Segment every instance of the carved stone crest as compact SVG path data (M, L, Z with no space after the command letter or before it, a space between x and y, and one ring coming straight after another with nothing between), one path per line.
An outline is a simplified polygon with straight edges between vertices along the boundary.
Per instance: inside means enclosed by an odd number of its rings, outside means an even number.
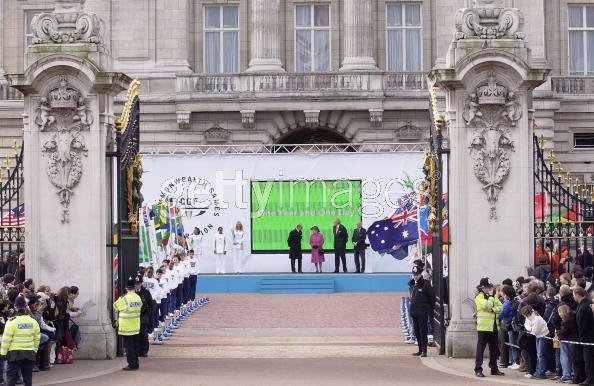
M423 129L414 125L413 125L411 121L406 121L406 124L398 128L396 131L399 139L404 140L417 140L422 137Z
M204 135L206 142L211 143L216 142L223 143L228 141L230 137L230 131L225 129L221 127L217 124L216 124L204 132Z
M464 39L524 39L524 34L522 30L524 23L524 18L522 12L515 8L504 8L502 1L494 0L490 1L475 1L475 6L472 8L463 8L458 10L455 17L456 31L455 37L457 40Z
M473 169L475 176L482 185L490 205L490 219L497 219L496 204L504 183L508 177L511 169L509 153L514 150L514 143L511 137L511 130L522 116L522 110L515 93L496 81L495 76L491 73L487 81L479 85L467 98L462 116L467 126L474 128L470 143L470 151L473 162Z
M47 173L51 182L56 188L62 208L61 223L69 222L69 206L74 187L79 183L83 172L82 165L82 157L87 155L87 150L82 131L88 130L93 121L93 116L84 98L79 91L69 85L67 77L61 75L58 87L41 97L35 115L35 123L41 131L48 132L49 138L41 145L41 150L47 158L48 166Z
M81 5L81 1L57 1L56 9L52 12L48 13L41 13L35 16L32 21L31 26L33 34L32 44L53 43L60 44L82 42L101 44L102 42L103 26L101 20L94 14L83 11Z

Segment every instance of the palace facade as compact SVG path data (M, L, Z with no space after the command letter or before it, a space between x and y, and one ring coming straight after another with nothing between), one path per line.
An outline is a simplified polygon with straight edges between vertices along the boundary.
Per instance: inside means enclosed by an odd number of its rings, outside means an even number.
M475 5L473 0L424 0L420 1L366 0L85 0L84 7L104 19L105 47L113 56L112 69L140 79L142 83L141 148L146 152L184 152L183 145L208 144L420 142L428 139L429 109L426 74L447 52L455 32L457 9ZM551 70L550 80L534 92L534 116L537 133L547 140L545 147L554 148L556 158L571 175L587 185L594 185L594 39L594 0L493 0L522 11L525 39L530 48L533 62L544 62ZM12 145L21 141L23 101L19 93L9 88L3 75L24 71L24 49L32 43L31 21L36 14L52 10L59 1L39 0L4 0L0 4L0 155L13 154Z

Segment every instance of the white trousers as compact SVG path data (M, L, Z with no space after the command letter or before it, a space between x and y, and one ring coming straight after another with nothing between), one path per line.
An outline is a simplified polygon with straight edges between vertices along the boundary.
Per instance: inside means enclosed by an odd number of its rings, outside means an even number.
M216 253L215 255L216 259L216 273L219 274L224 274L226 273L225 262L225 254L220 253Z
M242 250L238 248L233 248L234 269L234 273L242 273Z

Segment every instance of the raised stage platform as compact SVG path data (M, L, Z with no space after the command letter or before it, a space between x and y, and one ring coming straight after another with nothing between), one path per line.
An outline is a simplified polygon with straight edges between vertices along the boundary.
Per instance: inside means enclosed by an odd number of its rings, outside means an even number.
M411 278L410 274L356 274L352 273L342 274L306 274L245 274L237 275L233 274L219 275L206 274L198 276L197 292L202 294L215 293L241 293L306 294L345 292L408 292L408 282Z

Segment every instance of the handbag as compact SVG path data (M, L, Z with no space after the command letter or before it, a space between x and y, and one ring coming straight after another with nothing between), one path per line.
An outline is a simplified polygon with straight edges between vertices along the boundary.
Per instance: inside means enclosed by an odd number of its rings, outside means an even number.
M66 330L64 334L63 345L72 350L76 347L76 344L69 330Z
M324 250L320 248L319 247L318 253L320 257L324 257Z
M60 346L56 357L56 363L59 364L73 364L73 356L72 349L69 348L65 346Z

